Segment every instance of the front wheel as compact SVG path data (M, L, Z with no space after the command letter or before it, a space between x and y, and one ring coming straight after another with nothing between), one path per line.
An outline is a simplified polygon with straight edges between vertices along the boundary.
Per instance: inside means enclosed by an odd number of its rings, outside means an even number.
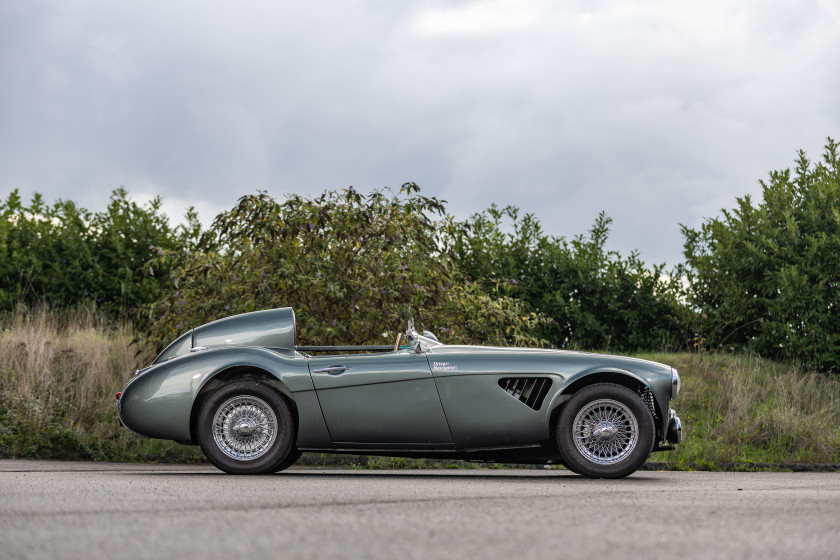
M614 384L601 383L586 387L575 394L565 405L558 419L557 432L557 442L564 461L572 471L592 478L621 478L633 473L646 461L652 450L655 438L654 418L651 412L638 395L626 387Z
M254 381L247 380L234 382L223 386L213 393L200 410L197 422L197 435L200 446L210 462L223 471L233 474L263 474L275 472L291 466L299 456L298 450L294 448L295 422L290 406L281 395L267 385Z

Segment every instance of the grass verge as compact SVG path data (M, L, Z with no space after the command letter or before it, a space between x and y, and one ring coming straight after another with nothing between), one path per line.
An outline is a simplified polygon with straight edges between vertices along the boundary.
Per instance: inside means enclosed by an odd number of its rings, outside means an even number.
M651 461L660 462L668 468L724 469L731 470L752 469L757 465L838 464L840 458L840 381L826 375L763 359L754 355L696 354L648 354L638 356L671 365L680 371L683 383L681 394L672 404L683 421L684 441L675 451L652 454Z
M118 424L114 397L134 370L151 360L133 342L133 336L130 326L109 324L96 310L88 309L55 312L45 308L28 309L22 306L16 312L0 314L0 457L95 460L199 462L204 460L198 449L169 442L139 438Z
M0 314L0 457L173 462L204 462L198 447L138 437L118 425L114 405L114 392L119 391L133 371L152 360L134 344L130 326L109 324L101 315L89 309L56 312L45 309L19 309L14 313ZM755 469L780 464L786 467L808 464L840 464L840 382L835 378L748 355L662 353L638 355L679 368L684 386L674 406L684 423L685 440L675 451L652 454L651 463L670 469ZM358 468L470 468L468 463L373 457L306 454L301 463L312 465L341 465Z

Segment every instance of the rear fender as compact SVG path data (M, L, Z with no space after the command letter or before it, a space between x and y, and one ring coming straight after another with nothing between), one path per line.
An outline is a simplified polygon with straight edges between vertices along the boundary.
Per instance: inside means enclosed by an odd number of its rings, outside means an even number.
M120 401L120 418L127 427L138 434L154 438L169 439L185 443L194 442L192 427L194 406L199 395L204 394L226 377L237 372L260 371L267 377L271 384L287 397L294 406L297 400L295 393L315 392L305 358L292 352L246 347L226 347L192 353L185 356L172 359L147 369L140 375L132 379L123 391Z

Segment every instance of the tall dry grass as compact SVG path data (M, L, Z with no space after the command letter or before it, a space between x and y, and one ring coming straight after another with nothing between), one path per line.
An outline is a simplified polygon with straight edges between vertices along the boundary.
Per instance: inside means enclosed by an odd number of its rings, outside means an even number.
M150 361L151 357L143 353L134 342L131 326L110 322L105 315L92 308L55 311L45 307L33 308L19 307L15 312L0 314L0 455L22 457L51 457L101 459L150 459L167 455L197 457L196 453L180 446L142 440L118 425L113 398L134 370Z
M114 393L132 370L140 365L130 330L122 325L113 327L105 323L102 317L90 309L62 313L61 316L43 307L30 312L23 308L3 318L0 336L0 371L4 372L0 385L3 391L13 391L16 397L33 405L30 414L35 425L45 425L49 418L48 410L59 408L66 412L68 428L100 430L101 405L105 395Z
M677 451L655 455L654 460L664 461L676 466L698 466L702 468L733 468L758 463L840 463L840 383L836 378L797 367L770 361L751 354L736 355L695 353L691 354L658 354L642 356L669 364L679 369L683 382L683 389L678 399L672 403L683 421L686 438Z
M133 371L151 361L152 356L142 353L134 342L131 326L111 322L104 315L90 308L71 311L21 308L12 313L0 314L0 457L49 457L73 459L202 461L199 449L156 440L144 440L118 425L113 394L120 390ZM654 354L639 356L677 366L683 379L683 391L672 404L684 422L686 438L676 451L655 454L652 460L665 462L676 468L735 469L757 463L840 463L840 383L836 378L765 360L754 355L696 354Z

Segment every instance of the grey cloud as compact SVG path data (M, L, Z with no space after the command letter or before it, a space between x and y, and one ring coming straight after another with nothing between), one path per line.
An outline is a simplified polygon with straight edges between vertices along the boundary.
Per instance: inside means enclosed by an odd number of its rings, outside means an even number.
M512 1L403 3L359 0L352 2L145 3L141 4L37 2L0 7L0 196L14 188L74 199L91 208L99 208L112 188L121 185L146 196L156 192L173 201L195 201L204 213L228 208L239 195L265 187L277 196L287 192L315 193L352 184L364 190L413 180L429 194L448 199L451 210L462 218L496 201L536 213L551 233L569 236L585 232L601 209L614 218L612 246L626 253L637 248L648 262L679 261L682 243L677 223L695 226L742 194L759 192L757 181L770 170L791 165L798 147L818 156L826 134L838 136L837 73L830 71L840 49L836 35L840 12L830 1L791 5L759 2L687 4L651 2L584 2Z

